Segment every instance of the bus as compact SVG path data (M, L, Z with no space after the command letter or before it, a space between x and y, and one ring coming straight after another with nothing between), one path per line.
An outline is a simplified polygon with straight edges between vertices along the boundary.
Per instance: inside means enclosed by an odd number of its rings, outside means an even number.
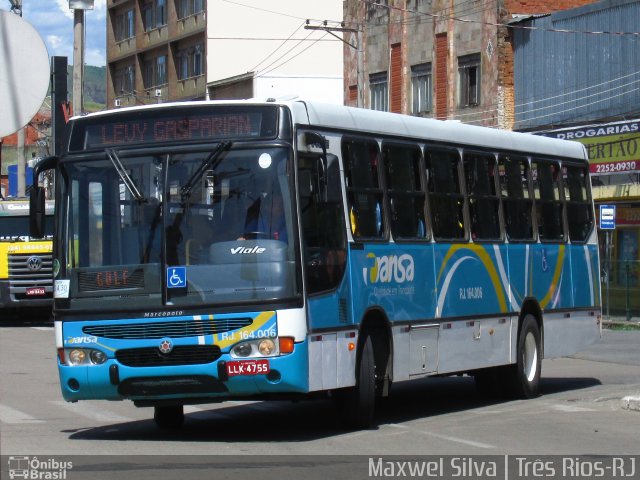
M392 384L435 375L469 374L481 388L530 398L538 394L542 359L569 355L597 341L602 330L598 248L587 156L579 143L442 121L318 103L275 101L203 101L126 108L74 118L68 123L62 155L43 160L34 171L55 170L56 202L54 245L54 319L58 369L63 399L72 402L89 399L130 400L138 407L153 407L156 425L175 429L184 422L184 405L243 399L334 398L347 425L362 429L374 425L376 399L389 395ZM32 192L33 235L42 229L42 189ZM272 197L281 199L280 219L275 219ZM286 233L279 233L267 222L283 224Z
M22 314L28 313L49 314L53 303L52 248L52 222L47 222L48 228L44 233L44 238L36 239L30 237L29 198L13 198L0 201L0 315L5 319L8 312ZM45 214L51 219L54 211L53 201L46 201Z

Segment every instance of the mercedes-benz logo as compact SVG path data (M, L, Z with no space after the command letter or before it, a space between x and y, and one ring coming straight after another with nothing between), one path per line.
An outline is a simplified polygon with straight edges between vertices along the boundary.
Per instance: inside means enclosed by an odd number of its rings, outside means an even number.
M166 338L165 338L161 340L161 341L158 348L160 352L161 353L165 355L170 354L173 349L173 344L170 339Z
M42 267L42 261L41 257L35 255L30 257L27 260L27 266L29 270L34 272L39 271Z

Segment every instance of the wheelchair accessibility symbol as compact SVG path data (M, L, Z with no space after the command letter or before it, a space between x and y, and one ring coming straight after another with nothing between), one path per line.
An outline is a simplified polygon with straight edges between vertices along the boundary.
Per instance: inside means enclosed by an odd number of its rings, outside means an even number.
M186 267L167 267L167 288L182 288L186 287Z

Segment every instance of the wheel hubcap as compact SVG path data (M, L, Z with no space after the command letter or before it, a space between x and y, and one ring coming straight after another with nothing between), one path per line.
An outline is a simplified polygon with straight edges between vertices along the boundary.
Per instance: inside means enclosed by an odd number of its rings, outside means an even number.
M524 372L529 382L533 381L536 375L537 371L537 346L534 335L532 333L528 333L525 339L523 355L524 355Z

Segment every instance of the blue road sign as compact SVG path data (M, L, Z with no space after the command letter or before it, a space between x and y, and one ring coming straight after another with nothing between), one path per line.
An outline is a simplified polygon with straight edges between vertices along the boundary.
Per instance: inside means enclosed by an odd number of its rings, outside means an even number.
M167 267L167 288L182 288L186 287L186 267L173 267Z
M616 205L599 205L600 213L600 228L606 230L612 230L616 228L615 224L616 216Z

